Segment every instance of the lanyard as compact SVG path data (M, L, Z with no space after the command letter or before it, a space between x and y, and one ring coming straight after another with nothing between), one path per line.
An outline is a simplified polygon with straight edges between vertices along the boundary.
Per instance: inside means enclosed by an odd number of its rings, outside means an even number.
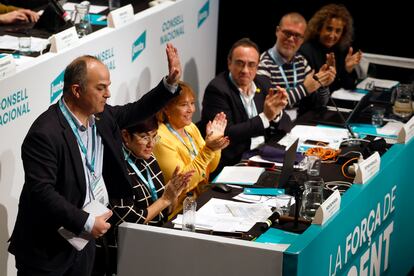
M272 49L268 51L269 54L274 61L275 63L279 65L280 72L285 83L287 90L290 90L290 86L287 78L283 68L283 63L278 61L276 57L276 53L273 47ZM297 83L297 76L296 65L293 61L293 68L294 80L293 87L296 87Z
M75 123L67 108L63 102L62 97L59 101L59 106L65 118L68 122L77 140L78 144L81 149L81 150L85 157L87 167L92 174L93 175L95 174L96 146L96 136L97 136L95 123L92 127L93 132L92 139L92 162L88 161L87 149L82 141L81 137L80 136Z
M175 129L173 129L169 123L166 123L166 126L169 131L176 136L187 149L193 160L196 156L197 156L198 152L193 141L193 140L189 134L184 130L185 133L189 140L192 147L192 149L189 148L181 136L177 133Z
M125 159L132 168L136 174L151 192L151 197L154 202L158 199L158 197L156 189L149 171L148 166L145 165L146 172L147 176L147 178L144 177L134 162L130 159L129 154L123 147L123 151Z

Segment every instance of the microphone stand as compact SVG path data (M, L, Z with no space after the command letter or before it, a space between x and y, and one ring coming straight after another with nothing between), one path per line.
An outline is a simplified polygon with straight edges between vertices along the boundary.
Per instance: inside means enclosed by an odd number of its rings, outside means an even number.
M295 203L294 220L289 222L287 222L281 225L281 229L292 232L297 233L302 233L306 230L310 223L308 222L300 221L299 218L299 214L301 206L302 197L303 189L302 185L299 184L298 181L289 181L290 185L291 194L293 195L295 199Z
M352 138L348 141L348 145L351 146L355 146L360 145L360 142L357 140L358 138L349 125L348 122L343 116L335 102L331 96L331 94L329 94L329 99L331 103L332 103L345 126L349 132Z

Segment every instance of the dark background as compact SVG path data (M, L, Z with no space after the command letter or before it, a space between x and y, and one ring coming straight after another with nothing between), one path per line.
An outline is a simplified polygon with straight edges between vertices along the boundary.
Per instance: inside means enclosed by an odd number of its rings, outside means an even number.
M275 42L275 29L280 19L285 13L294 11L302 14L308 21L316 11L325 4L334 3L342 3L347 7L354 19L354 48L360 49L364 52L394 56L414 58L414 24L413 13L409 1L396 0L392 1L367 1L363 0L337 1L309 0L265 0L243 1L220 0L219 12L218 44L216 69L217 73L227 69L226 61L228 52L232 44L240 38L248 37L258 44L261 52L273 46Z

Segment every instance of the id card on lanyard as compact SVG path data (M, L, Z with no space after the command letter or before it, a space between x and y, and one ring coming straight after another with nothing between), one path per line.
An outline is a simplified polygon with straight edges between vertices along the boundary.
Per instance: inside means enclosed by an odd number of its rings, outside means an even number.
M100 177L92 177L90 184L91 191L95 200L96 200L105 206L108 206L109 202L109 199L107 190L102 176L98 176Z

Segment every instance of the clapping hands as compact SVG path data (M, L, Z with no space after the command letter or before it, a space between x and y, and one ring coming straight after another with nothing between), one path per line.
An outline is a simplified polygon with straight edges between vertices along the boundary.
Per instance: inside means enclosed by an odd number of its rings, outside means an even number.
M206 127L206 135L205 140L207 148L208 147L214 151L223 149L229 145L229 141L228 137L225 137L224 134L227 124L227 122L226 115L222 112L218 113L217 113L213 121L209 121L209 122Z
M347 54L345 58L345 68L348 73L351 73L355 66L359 64L361 60L362 56L362 52L360 51L355 52L357 53L353 53L353 49L354 48L350 47Z

